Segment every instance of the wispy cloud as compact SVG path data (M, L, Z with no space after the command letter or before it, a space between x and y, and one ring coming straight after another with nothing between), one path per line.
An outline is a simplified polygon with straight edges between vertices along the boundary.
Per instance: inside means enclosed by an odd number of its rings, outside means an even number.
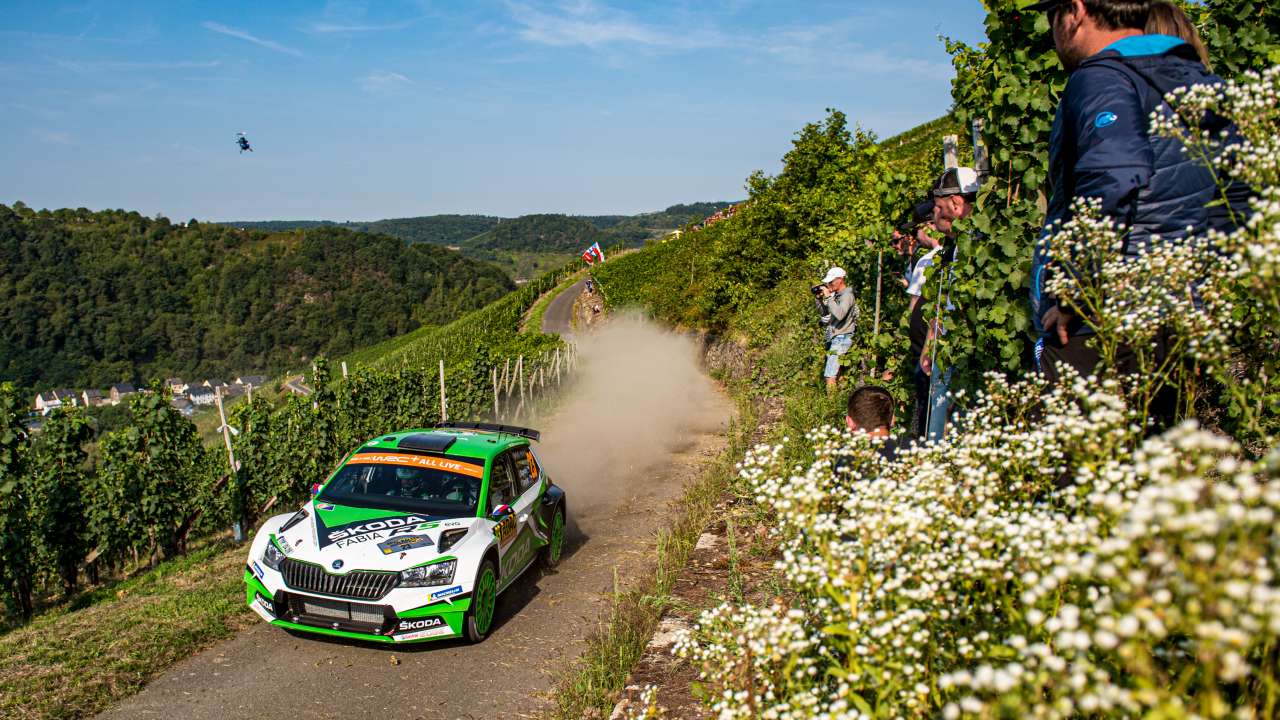
M373 94L382 93L415 84L411 80L401 73L385 71L374 71L359 80L362 88L365 92Z
M306 31L315 34L351 34L393 31L405 29L413 25L416 19L397 22L380 24L353 24L318 22L306 26Z
M772 28L753 40L749 47L769 59L818 71L860 72L890 75L903 74L925 76L949 75L952 71L948 64L924 60L907 55L869 47L852 39L859 24L865 21L861 18L847 18L843 21L825 25L803 25Z
M206 21L201 24L205 29L249 42L274 51L299 57L303 57L303 53L295 49L270 40L260 38L246 31L231 27L213 21Z
M41 141L46 143L70 146L76 144L71 134L63 131L53 131L45 129L32 129L31 134Z
M86 61L58 60L54 62L58 67L78 73L93 71L164 70L209 69L221 66L221 61Z
M593 49L615 44L627 44L652 47L689 48L718 46L724 44L724 37L714 29L703 32L690 32L686 29L665 28L638 20L631 14L586 0L580 0L549 12L521 2L508 2L512 17L520 27L519 35L530 42L558 47L585 46Z
M518 36L533 44L556 47L580 46L599 51L610 51L620 46L645 49L656 52L675 52L713 48L738 52L747 59L807 67L819 71L899 73L921 76L952 72L948 65L872 48L854 40L861 30L879 18L876 12L845 17L831 24L764 27L748 32L724 33L712 19L689 15L665 25L644 21L633 15L592 0L574 0L549 11L517 0L509 0L508 6Z

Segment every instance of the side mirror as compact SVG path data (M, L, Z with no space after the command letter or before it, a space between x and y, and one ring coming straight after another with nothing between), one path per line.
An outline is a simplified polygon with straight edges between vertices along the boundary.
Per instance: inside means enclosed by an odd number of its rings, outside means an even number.
M509 505L503 504L494 509L490 514L490 519L495 522L499 522L504 519L514 514L513 510Z

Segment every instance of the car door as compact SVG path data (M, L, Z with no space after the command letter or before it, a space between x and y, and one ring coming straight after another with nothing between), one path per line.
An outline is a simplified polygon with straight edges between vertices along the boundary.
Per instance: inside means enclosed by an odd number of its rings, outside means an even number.
M519 530L517 516L513 503L516 499L512 470L509 459L505 453L494 458L490 472L489 487L487 502L487 517L495 521L493 532L498 543L499 561L499 576L505 575L509 564L508 556L514 545ZM510 510L504 517L497 518L495 513L504 506Z
M540 499L545 488L546 479L542 474L541 469L530 447L525 446L509 451L514 469L514 478L519 501L528 516L527 525L539 541L535 544L540 546L548 540L547 518L545 511L540 505Z
M501 570L504 577L518 572L523 569L534 556L541 544L537 538L541 536L536 533L536 520L534 514L539 493L539 484L526 465L522 467L517 458L523 458L526 448L520 447L503 453L502 457L508 466L513 487L513 498L510 504L514 512L515 524L515 536L501 562Z

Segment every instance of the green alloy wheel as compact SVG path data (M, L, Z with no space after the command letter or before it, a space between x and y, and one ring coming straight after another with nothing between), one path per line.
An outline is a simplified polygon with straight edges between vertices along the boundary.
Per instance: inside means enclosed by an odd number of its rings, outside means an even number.
M491 628L495 613L496 599L496 574L492 561L486 559L481 565L475 581L471 607L466 616L466 632L468 640L473 643L479 643L486 638Z
M542 558L544 567L553 568L559 565L563 552L565 533L565 513L564 506L560 505L556 509L553 517L548 544L543 549Z

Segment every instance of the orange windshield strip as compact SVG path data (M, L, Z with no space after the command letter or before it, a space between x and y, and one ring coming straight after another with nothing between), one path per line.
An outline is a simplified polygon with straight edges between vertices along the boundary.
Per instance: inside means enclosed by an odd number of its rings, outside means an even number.
M383 453L363 453L354 456L350 462L357 463L391 465L441 470L477 478L483 478L483 466L440 457L418 455Z

